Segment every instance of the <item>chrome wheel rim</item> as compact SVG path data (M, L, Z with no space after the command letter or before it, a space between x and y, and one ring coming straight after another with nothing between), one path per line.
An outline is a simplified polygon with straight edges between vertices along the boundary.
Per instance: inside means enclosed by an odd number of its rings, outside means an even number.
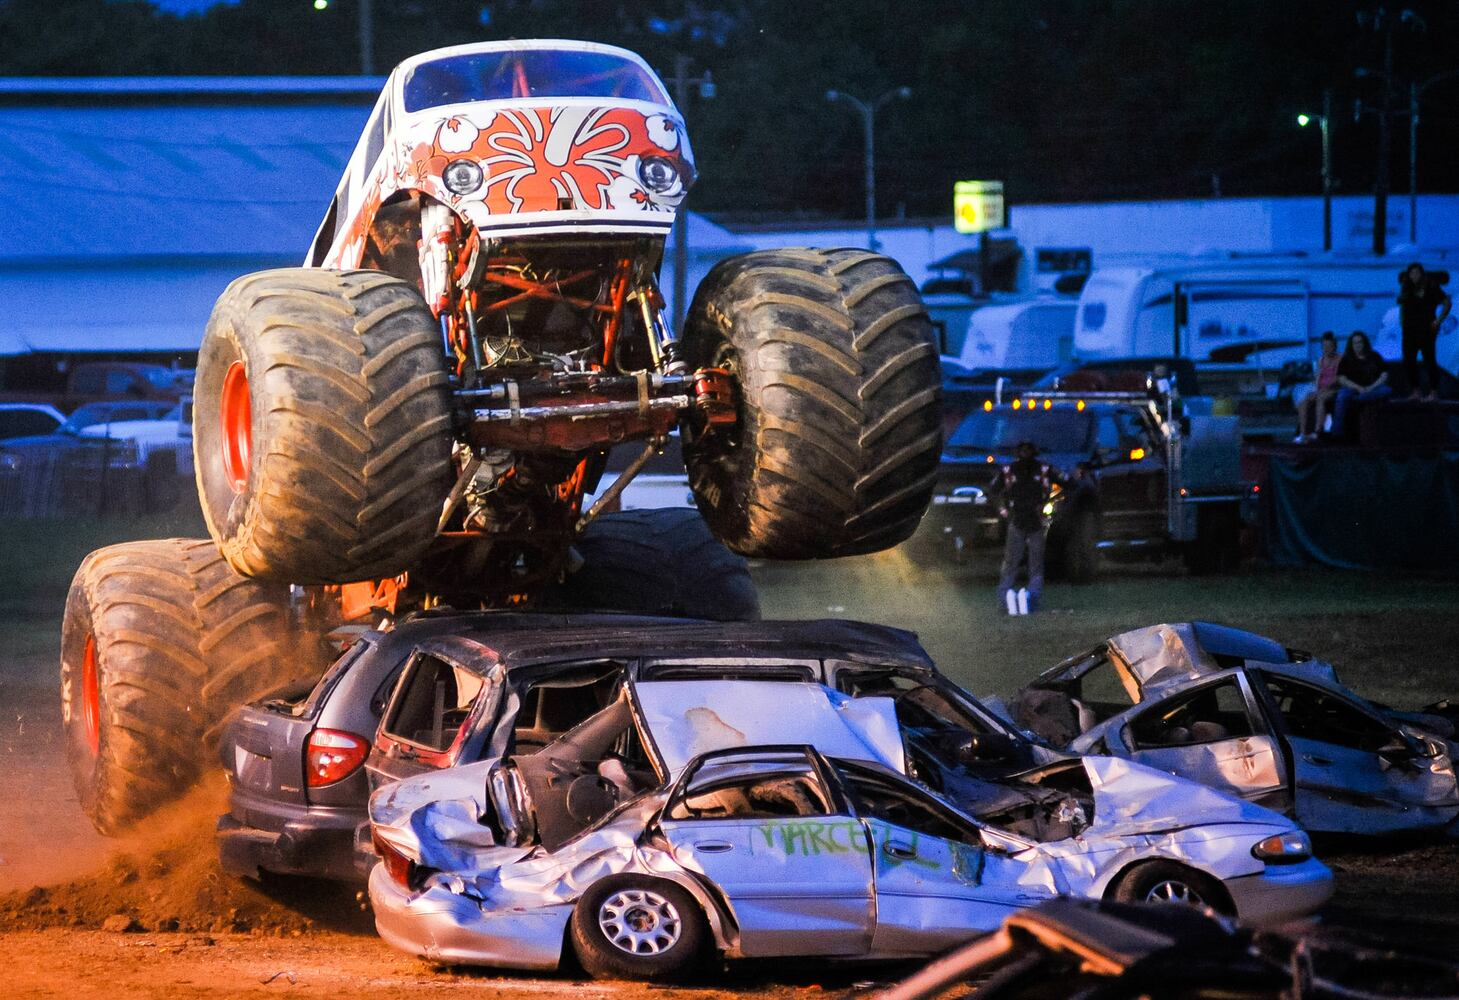
M1145 902L1156 902L1177 903L1196 906L1205 906L1205 900L1193 889L1185 883L1179 881L1167 879L1157 883L1146 893Z
M619 950L634 956L656 956L671 950L681 938L683 927L681 918L673 904L661 895L650 890L628 889L611 894L599 907L598 923L606 939Z

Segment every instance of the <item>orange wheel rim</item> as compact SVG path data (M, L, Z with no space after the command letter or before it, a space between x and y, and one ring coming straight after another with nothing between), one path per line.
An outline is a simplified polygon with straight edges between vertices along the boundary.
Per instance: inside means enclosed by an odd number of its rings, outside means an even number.
M225 476L234 494L241 494L247 486L249 476L252 445L251 408L248 378L243 361L236 361L230 365L224 379L220 402L222 458Z
M93 756L99 755L100 739L99 675L95 639L89 635L86 641L83 658L82 697L82 720L89 748Z

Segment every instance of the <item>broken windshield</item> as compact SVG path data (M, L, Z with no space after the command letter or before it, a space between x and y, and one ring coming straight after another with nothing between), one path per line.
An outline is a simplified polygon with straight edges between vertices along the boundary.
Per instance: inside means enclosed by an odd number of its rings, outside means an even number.
M640 65L624 56L600 51L531 49L460 54L422 63L409 70L402 89L406 112L459 103L551 97L596 97L649 102L662 105L671 103L657 81Z

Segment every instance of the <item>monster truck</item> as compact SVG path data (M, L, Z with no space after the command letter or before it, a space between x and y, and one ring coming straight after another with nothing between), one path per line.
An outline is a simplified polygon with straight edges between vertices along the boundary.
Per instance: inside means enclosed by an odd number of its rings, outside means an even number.
M87 559L73 585L62 652L63 710L79 796L98 826L115 827L147 812L197 769L183 749L216 728L224 710L284 680L319 669L313 637L337 621L430 606L517 606L549 596L580 559L573 543L677 425L694 497L709 531L740 555L797 560L876 552L909 536L929 501L940 452L938 355L916 286L892 259L861 250L784 249L743 254L714 266L694 296L681 337L669 325L656 281L666 238L696 171L682 120L660 79L633 52L579 41L510 41L458 46L411 57L390 73L303 266L240 277L220 296L202 340L195 390L194 450L198 493L214 549L178 540L109 548ZM663 552L669 526L646 548L606 544L625 561L615 572L642 578L631 551L674 566L668 586L712 592L715 572L694 544ZM643 452L586 512L581 498L598 484L611 446L641 441ZM286 639L283 621L314 625Z

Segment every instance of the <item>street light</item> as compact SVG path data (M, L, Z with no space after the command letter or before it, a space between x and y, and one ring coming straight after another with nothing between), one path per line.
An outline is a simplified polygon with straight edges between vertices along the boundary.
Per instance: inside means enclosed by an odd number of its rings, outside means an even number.
M1330 251L1332 247L1332 188L1330 132L1331 104L1332 96L1330 90L1325 90L1323 96L1323 114L1315 118L1304 113L1296 115L1299 127L1305 128L1315 120L1320 127L1322 152L1321 169L1323 200L1323 251Z
M845 101L850 104L862 115L864 128L865 206L868 241L868 249L875 251L877 247L875 232L874 125L876 111L893 99L908 100L912 95L911 87L903 86L885 92L868 104L852 95L832 89L827 91L826 98L829 102Z
M1410 244L1417 246L1417 230L1416 226L1417 206L1417 147L1420 99L1428 89L1436 84L1459 76L1459 70L1450 70L1436 75L1421 84L1410 83L1409 132L1409 198L1410 202L1409 223Z

